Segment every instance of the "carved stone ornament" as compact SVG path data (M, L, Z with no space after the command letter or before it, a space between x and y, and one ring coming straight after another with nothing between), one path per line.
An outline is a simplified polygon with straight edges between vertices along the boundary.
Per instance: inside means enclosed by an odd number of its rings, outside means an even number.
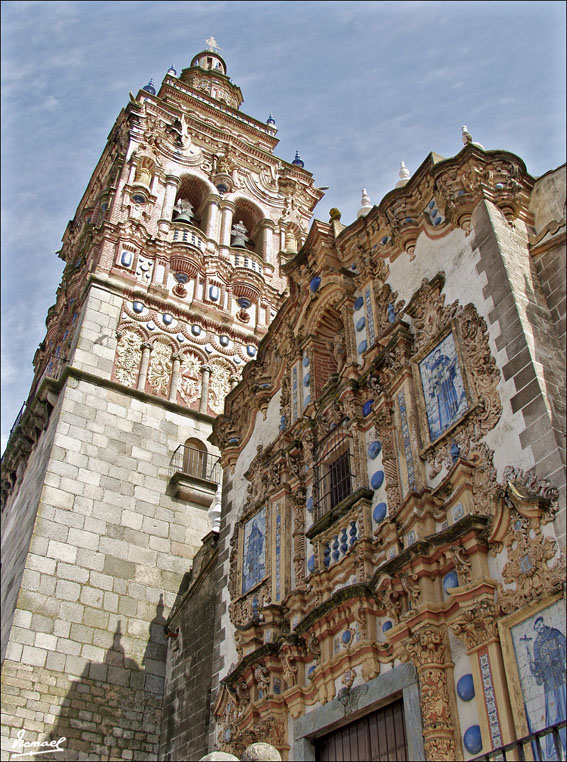
M471 563L466 554L465 550L462 546L457 545L450 547L450 555L455 565L455 568L458 574L461 584L467 584L472 581Z
M137 332L127 328L120 331L120 337L117 344L114 374L117 380L121 383L129 387L135 387L137 381L142 352L142 346L143 340Z
M417 668L420 687L420 699L423 721L424 744L427 758L438 760L456 760L456 751L454 737L454 724L451 713L447 674L445 667L447 657L447 647L444 632L427 626L413 633L405 644L405 649Z
M519 609L527 604L559 589L565 580L565 559L563 553L559 554L556 540L542 534L542 516L526 517L521 515L509 501L511 527L504 540L508 561L502 570L502 574L506 587L499 583L497 594L497 601L501 612L506 614Z
M500 377L500 372L490 351L486 322L478 313L472 303L462 307L457 301L445 306L445 297L442 291L445 274L441 273L430 281L423 280L420 288L412 299L406 311L413 319L412 327L415 333L414 342L417 384L417 364L425 352L437 343L450 326L455 334L455 343L459 349L465 385L469 389L468 409L461 420L452 427L450 437L441 435L437 442L431 443L425 450L423 455L430 464L430 477L434 478L444 466L449 468L452 462L451 447L457 445L462 458L470 458L482 439L497 423L503 411L497 388Z
M148 382L155 393L164 396L168 393L172 367L172 357L173 351L171 346L160 341L153 343L151 350L149 367L148 372Z
M495 605L491 600L483 599L476 605L469 609L463 610L454 618L452 618L449 624L454 634L461 638L465 641L468 651L475 649L493 639L498 637L497 616Z

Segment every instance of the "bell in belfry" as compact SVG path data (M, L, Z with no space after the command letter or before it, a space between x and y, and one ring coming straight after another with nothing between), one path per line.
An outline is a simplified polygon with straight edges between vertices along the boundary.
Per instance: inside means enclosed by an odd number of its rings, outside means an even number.
M181 222L192 223L193 217L194 217L193 208L192 204L184 199L179 199L174 207L174 215L173 221L177 222Z
M240 221L233 226L231 231L233 239L231 245L233 247L240 247L245 248L248 237L246 234L247 230L242 221Z

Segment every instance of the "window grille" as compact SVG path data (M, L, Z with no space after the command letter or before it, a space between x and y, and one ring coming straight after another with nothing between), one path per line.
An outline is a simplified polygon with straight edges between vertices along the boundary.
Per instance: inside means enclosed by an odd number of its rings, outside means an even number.
M328 513L341 502L352 494L354 479L353 458L351 450L351 436L344 428L345 420L329 432L324 439L319 442L316 449L318 454L314 469L314 494L315 520L318 520Z

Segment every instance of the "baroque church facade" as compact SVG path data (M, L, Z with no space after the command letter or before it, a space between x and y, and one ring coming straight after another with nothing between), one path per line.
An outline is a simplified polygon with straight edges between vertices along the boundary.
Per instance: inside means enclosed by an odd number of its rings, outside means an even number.
M236 758L254 741L270 741L285 759L471 759L535 733L541 760L565 756L565 337L565 166L534 179L517 155L484 149L464 132L464 146L453 159L431 154L373 208L365 196L357 220L345 227L338 210L307 228L321 193L298 157L291 164L275 157L276 127L240 113L242 96L212 44L178 75L170 69L157 93L150 83L121 112L63 243L65 272L36 358L33 388L12 432L3 462L3 751L8 757L25 740L65 739L59 759L196 759L216 749Z

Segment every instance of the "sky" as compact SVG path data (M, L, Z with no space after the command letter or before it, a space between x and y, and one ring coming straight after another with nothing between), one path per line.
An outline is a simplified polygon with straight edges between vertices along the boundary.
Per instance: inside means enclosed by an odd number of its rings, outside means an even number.
M74 1L54 2L2 1L1 30L1 219L1 312L2 452L17 413L28 394L33 377L32 358L44 335L47 310L54 302L64 263L56 256L68 220L72 218L120 110L152 77L158 86L172 63L179 73L213 34L233 80L242 89L242 112L264 121L271 111L278 125L277 156L292 162L297 149L318 186L330 186L314 215L325 222L332 207L340 208L345 225L355 220L363 186L375 204L395 185L401 159L413 173L432 150L448 158L461 150L461 126L466 124L474 139L489 149L504 149L521 156L534 177L565 162L565 4L561 2L506 2L266 1Z

